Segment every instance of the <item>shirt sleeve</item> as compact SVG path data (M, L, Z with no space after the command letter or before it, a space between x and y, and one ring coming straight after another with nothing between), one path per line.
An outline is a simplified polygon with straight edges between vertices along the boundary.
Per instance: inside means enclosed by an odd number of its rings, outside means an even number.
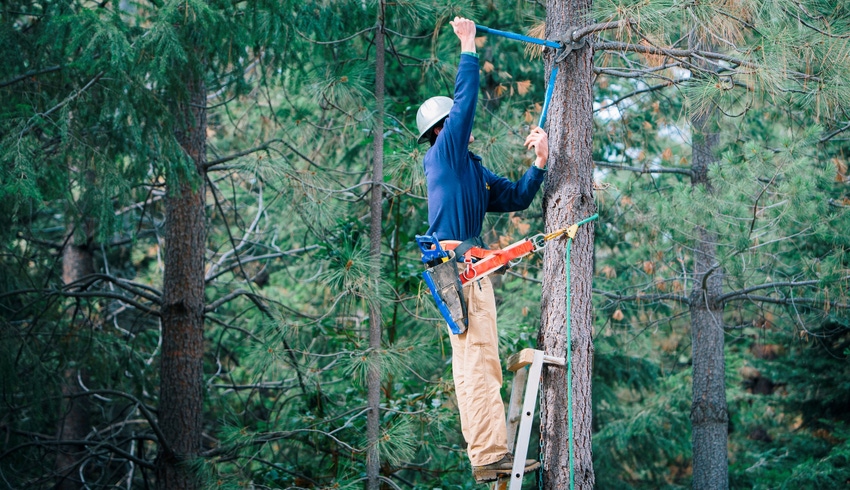
M479 73L478 58L465 52L461 57L456 78L454 98L454 103L444 124L443 129L438 136L434 145L452 156L447 160L453 165L467 160L468 145L473 126L478 96L479 84Z
M546 171L532 165L518 181L514 182L504 177L498 175L485 168L485 174L490 190L490 195L487 212L507 212L524 210L531 204L545 177Z

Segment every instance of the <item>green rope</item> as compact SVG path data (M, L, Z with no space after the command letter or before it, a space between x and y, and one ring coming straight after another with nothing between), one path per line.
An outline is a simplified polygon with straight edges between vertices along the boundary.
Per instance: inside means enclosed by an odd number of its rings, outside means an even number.
M569 479L570 481L570 490L574 490L574 451L573 428L572 377L572 364L571 320L571 287L570 274L572 237L568 236L565 252L566 304L566 349L568 405L568 434L570 473ZM598 218L598 214L595 214L575 224L580 226Z

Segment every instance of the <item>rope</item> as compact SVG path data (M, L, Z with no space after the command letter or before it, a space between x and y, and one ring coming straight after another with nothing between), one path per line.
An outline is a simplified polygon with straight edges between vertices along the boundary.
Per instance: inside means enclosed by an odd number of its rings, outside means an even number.
M570 474L569 478L570 486L570 490L574 490L574 451L573 430L572 375L571 309L571 276L570 272L571 268L571 246L579 225L580 226L598 218L598 213L591 216L567 228L558 231L568 236L565 252L566 301L566 357L567 371L566 375L567 381L568 425L568 436L569 452Z

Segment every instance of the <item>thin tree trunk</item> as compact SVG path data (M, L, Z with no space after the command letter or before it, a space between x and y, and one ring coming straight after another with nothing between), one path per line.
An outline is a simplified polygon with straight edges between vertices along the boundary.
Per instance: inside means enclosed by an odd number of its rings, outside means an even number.
M78 381L78 376L85 381L87 375L84 370L68 367L63 372L61 412L57 432L57 440L83 440L90 430L88 397L73 397L82 391ZM86 242L81 245L76 244L73 235L73 227L71 227L70 234L62 251L63 283L68 285L94 272L93 256L90 249L90 234L86 228ZM76 476L76 470L86 449L83 445L60 445L57 449L55 468L57 479L56 490L74 490L80 488L81 482ZM67 337L72 344L68 346L72 356L76 349L73 344L78 336L76 331ZM74 318L70 318L70 329L77 331L84 326Z
M188 464L199 455L201 446L203 391L203 373L202 369L204 312L204 276L206 225L205 220L206 98L205 85L196 74L195 79L187 82L188 99L176 103L175 112L177 123L176 138L188 157L194 162L195 175L169 183L171 188L166 199L166 237L165 266L161 317L163 333L161 364L159 423L166 440L160 447L156 462L157 487L161 489L197 489L202 487Z
M693 394L691 413L693 454L693 489L728 489L727 437L728 433L728 416L725 385L724 327L722 317L722 306L717 300L722 293L723 270L717 265L716 250L716 236L702 227L696 227L695 232L694 283L691 293L690 309L692 336ZM708 174L708 167L716 161L715 151L719 141L719 134L710 130L707 115L699 114L691 117L693 146L692 169L692 186L704 186L711 191L711 184Z
M591 283L593 272L593 222L579 228L572 247L570 268L571 280L571 320L572 342L574 462L569 460L566 368L545 366L543 376L543 397L541 409L541 435L543 442L543 484L546 489L569 489L570 465L574 467L576 488L592 489L595 481L592 459L591 434L592 307L591 302ZM559 66L560 72L550 105L547 128L550 148L549 167L543 202L546 231L550 232L577 222L596 212L593 193L591 146L592 133L592 51L589 45L569 55ZM542 323L537 345L548 354L566 357L566 282L565 255L566 237L550 242L544 254L544 281L542 299ZM570 27L584 25L593 0L548 0L546 38L568 36ZM555 57L550 53L545 67L550 71Z
M376 108L373 136L374 140L373 167L370 208L370 245L371 277L373 284L373 291L369 299L370 309L370 328L369 332L370 360L367 383L368 395L367 436L368 443L367 466L368 489L379 490L380 454L379 442L380 438L380 392L381 384L380 363L382 331L382 320L378 286L380 277L381 260L382 212L383 150L384 84L385 84L384 25L385 1L379 3L378 25L375 34L376 72L375 86Z

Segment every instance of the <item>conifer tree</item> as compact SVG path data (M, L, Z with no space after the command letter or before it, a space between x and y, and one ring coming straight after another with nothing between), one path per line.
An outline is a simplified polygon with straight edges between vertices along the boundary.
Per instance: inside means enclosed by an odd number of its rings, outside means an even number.
M593 273L593 223L580 227L572 246L570 263L565 263L566 239L559 241L556 246L547 246L544 257L543 275L546 279L542 295L542 322L538 339L539 348L552 355L566 355L567 320L571 321L573 394L568 396L565 368L546 367L542 380L541 435L543 442L543 485L548 488L568 488L573 480L577 488L593 488L595 480L591 456L591 371L593 352L591 314L591 280ZM561 64L547 123L550 146L550 156L543 205L546 233L552 232L588 218L596 212L593 189L591 147L592 123L592 72L593 50L589 44L569 54ZM587 23L591 5L590 1L553 1L547 3L546 38L566 39L575 28L582 27ZM573 402L572 419L568 418L565 405L570 398ZM546 64L549 70L557 61L551 52ZM574 447L570 449L570 431L575 437ZM569 292L565 281L570 276Z
M641 217L658 222L652 226L659 248L634 247L647 253L640 261L657 291L640 288L638 294L605 294L618 301L639 300L638 311L650 309L642 304L671 301L689 305L693 342L693 487L720 488L727 486L727 425L724 322L740 320L741 310L733 314L723 308L734 298L773 302L772 298L751 296L745 292L780 285L792 288L791 296L806 295L807 280L772 281L773 274L786 275L782 268L769 272L764 257L793 250L797 235L775 221L771 227L773 238L756 237L765 213L788 204L781 199L772 201L778 180L799 173L790 169L783 151L776 151L774 166L766 169L749 161L737 163L751 171L735 170L735 180L727 180L736 162L730 157L720 157L722 147L733 153L741 143L717 133L717 121L709 121L708 115L720 111L725 119L759 117L761 104L781 101L797 108L798 94L818 98L827 114L840 109L836 96L842 89L837 85L811 92L805 80L826 77L834 70L847 69L847 56L835 55L829 70L806 62L809 55L802 47L812 43L826 47L838 39L834 33L845 32L846 23L812 5L797 5L809 20L779 4L765 4L762 10L746 2L738 2L732 11L720 5L708 4L684 9L690 19L680 25L691 25L690 39L696 31L703 46L675 52L662 47L660 31L641 33L641 46L604 42L597 45L644 53L643 66L625 64L621 69L599 68L603 77L647 76L650 70L668 69L681 61L677 56L688 56L689 78L667 78L667 84L684 84L690 115L689 133L691 162L683 175L678 168L661 166L675 160L660 133L669 130L668 112L658 111L658 100L653 113L640 117L635 105L620 112L629 129L639 134L640 122L659 141L636 144L629 133L623 135L627 142L605 147L600 157L626 163L598 162L606 167L652 174L647 197L657 193L663 201ZM683 267L664 268L673 272L690 264L694 273L657 283L661 264L658 259L673 251ZM638 30L655 22L664 25L661 15L673 13L647 5L629 13ZM641 84L625 96L617 95L615 105L622 108L640 95L664 90L665 84L653 86ZM678 183L668 195L666 183L679 180L676 175L690 176L694 192L682 193ZM665 243L670 236L678 244L677 235L694 245L694 250L667 247ZM796 143L784 142L796 149L802 141L812 141L810 132L801 132ZM841 218L832 212L816 217L825 225ZM693 281L690 299L679 295L687 281ZM813 18L830 25L831 32L811 26ZM829 309L829 304L811 297L801 301ZM747 208L750 212L750 227L741 227ZM738 57L738 53L764 53L755 58ZM613 16L618 4L603 5ZM662 102L662 108L675 111L676 105ZM786 244L791 248L768 248L768 244ZM694 228L680 236L671 229L682 231L689 226ZM815 201L823 198L810 193L806 198ZM609 278L617 273L607 266ZM749 184L761 190L745 190ZM727 46L737 48L724 54ZM664 292L671 285L673 294ZM724 293L725 285L734 290ZM617 310L619 321L624 312Z
M693 165L690 171L695 185L710 186L707 170L715 159L716 144L710 144L715 136L701 134L704 127L700 116L716 105L726 110L746 108L735 92L744 88L756 93L781 98L780 94L804 92L826 103L836 103L840 85L813 93L810 85L799 86L812 78L821 79L839 66L847 66L847 56L834 55L835 65L824 71L814 71L806 61L808 54L781 29L798 29L830 46L841 37L811 26L797 14L778 4L761 10L746 2L736 2L729 7L714 3L673 5L651 2L642 3L598 1L591 6L572 2L551 2L547 9L547 33L570 43L594 32L600 33L588 39L600 64L591 71L603 76L646 79L681 66L690 73L690 78L676 79L660 75L669 85L686 84L693 121ZM711 427L712 434L721 434L726 420L722 323L702 321L702 307L693 304L697 297L707 300L708 318L720 319L722 298L735 297L735 292L722 295L721 284L723 261L713 250L716 233L705 223L696 226L706 231L695 239L698 250L694 259L697 275L705 275L706 284L695 284L691 302L695 337L694 358L695 395L693 413L696 438L704 427ZM725 436L695 439L694 468L720 468L720 473L695 472L695 487L725 486ZM589 392L589 373L592 348L589 331L590 308L573 314L576 373L574 380L577 393ZM589 461L589 424L582 426L579 419L576 435L576 458L567 465L576 468L576 485L592 485L592 472L583 461ZM541 344L550 349L555 332L547 330L563 316L548 316L545 311L557 304L559 284L553 282L544 287L544 314ZM580 87L569 87L566 105L575 104L579 112L559 122L568 128L590 119L591 108ZM565 140L556 129L549 131L554 148L569 148L571 157L578 158L583 153L571 147L590 148L590 137L575 136ZM559 172L579 172L579 182L590 181L590 169L576 164L567 169L551 167L547 194L560 187ZM693 46L683 49L676 46L690 35L678 27L693 25L695 30L706 31L701 37L711 40L714 49ZM581 205L587 199L580 185L576 184L571 196L554 194L557 199L546 203ZM560 276L559 259L550 249L546 258L548 281ZM581 269L572 277L578 284L589 280L593 268L582 269L573 257L575 267ZM549 410L545 405L565 398L551 396L551 381L547 380L547 399L544 404L544 421ZM552 448L548 441L544 453L547 460L556 459L564 452ZM547 230L566 226L566 220L558 216L553 222L547 220ZM552 109L556 115L564 110L565 101L555 96ZM818 7L799 5L799 10L816 19ZM706 332L712 333L711 350L705 350L699 341L705 340ZM564 485L567 481L554 479L547 468L545 474L552 484ZM632 95L663 89L663 85L637 90ZM702 451L706 440L715 440L715 450ZM582 70L571 67L566 70L568 80ZM590 417L588 409L576 408L576 413ZM701 294L707 286L714 299ZM841 22L833 27L840 33L845 25ZM706 411L702 407L706 401L714 408ZM589 14L599 23L589 25ZM581 290L573 291L582 303ZM605 40L609 33L618 41ZM552 28L561 25L567 32ZM579 21L571 18L576 11Z
M374 292L369 302L369 346L371 359L368 375L368 397L369 409L367 433L369 452L367 457L368 488L375 490L379 489L380 451L380 399L381 377L380 358L382 346L382 313L378 294L381 275L381 255L383 224L383 173L384 145L383 132L385 77L385 21L386 3L381 0L377 4L378 14L374 33L375 39L375 121L372 131L374 142L370 208L370 262L371 286Z
M421 262L412 238L426 229L420 151L413 142L414 110L427 96L451 94L457 51L444 21L458 14L497 28L522 33L544 6L530 3L316 2L178 2L6 2L0 23L1 92L7 102L0 123L0 264L9 274L0 274L0 427L7 436L0 452L0 477L16 486L76 485L154 486L157 473L188 487L467 486L470 480L453 406L444 325L420 287ZM520 136L536 114L553 63L561 68L548 124L552 154L543 208L489 219L485 241L503 246L534 230L553 231L599 211L602 219L579 228L570 255L576 460L568 460L565 370L546 367L542 408L544 485L566 489L573 464L579 487L711 485L715 477L692 479L688 416L696 358L686 334L698 312L697 244L704 249L709 281L723 279L710 311L727 326L708 361L726 361L731 486L790 480L803 487L843 481L840 405L846 394L829 374L839 369L833 358L846 348L846 166L840 139L847 131L839 73L846 69L844 10L815 3L689 3L552 1L543 36L586 44L558 62L552 52L528 63L520 43L480 38L482 78L475 151L499 172L514 177L525 168ZM540 325L539 345L557 356L565 353L565 238L550 242L541 271L536 260L525 261L498 281L503 354L531 345ZM91 218L94 232L75 236L91 255L94 267L66 286L61 279L66 233ZM87 407L89 431L53 437L67 406ZM701 151L699 115L715 112L721 129L716 149ZM711 50L682 44L694 25L702 26ZM184 377L189 397L169 384L172 372ZM714 375L712 395L722 395L723 377ZM62 463L57 451L74 447L74 457ZM789 374L786 350L801 359ZM612 186L594 193L593 176ZM794 456L778 457L782 445L795 448ZM697 167L711 186L695 185ZM767 394L784 391L782 405ZM183 216L196 224L173 226ZM168 369L177 360L190 369Z

